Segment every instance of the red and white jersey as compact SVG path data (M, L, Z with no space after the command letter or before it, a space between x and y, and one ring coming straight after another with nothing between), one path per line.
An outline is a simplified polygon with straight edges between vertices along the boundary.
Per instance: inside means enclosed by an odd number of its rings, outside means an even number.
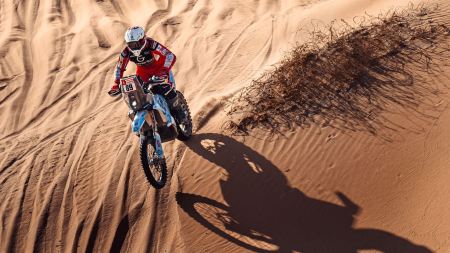
M164 46L158 42L152 39L147 37L145 41L144 47L141 52L140 56L135 56L129 48L127 47L122 51L119 57L116 67L114 77L115 75L115 82L118 83L123 76L123 74L129 61L134 62L137 66L136 73L142 80L147 81L151 76L156 75L169 75L170 70L176 61L176 56L169 50Z

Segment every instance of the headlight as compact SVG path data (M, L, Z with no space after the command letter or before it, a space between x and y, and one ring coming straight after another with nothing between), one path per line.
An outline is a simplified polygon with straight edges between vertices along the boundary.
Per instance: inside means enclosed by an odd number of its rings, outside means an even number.
M137 102L135 101L134 101L131 103L132 107L136 107L137 106Z

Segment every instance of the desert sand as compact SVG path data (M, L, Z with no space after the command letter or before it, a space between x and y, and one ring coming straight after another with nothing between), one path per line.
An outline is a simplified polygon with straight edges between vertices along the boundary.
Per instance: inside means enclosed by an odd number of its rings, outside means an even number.
M442 93L432 94L414 108L386 105L382 117L388 123L377 126L376 133L360 130L339 129L328 124L314 123L292 129L276 136L257 129L247 136L234 136L222 128L228 120L227 101L282 59L283 55L295 45L306 40L310 30L319 25L342 19L351 23L354 18L405 8L420 1L400 0L303 0L213 1L209 0L93 1L43 1L0 1L0 252L419 252L450 252L450 97L446 88L450 86L449 58L435 59L441 68L439 76L426 76L427 84L440 89ZM138 138L131 133L126 105L119 98L111 98L106 93L113 82L113 69L119 53L124 47L123 34L127 27L140 24L150 36L169 47L178 56L174 71L178 89L182 91L189 102L196 127L195 135L186 143L176 141L165 144L170 164L169 183L161 190L155 190L146 181L138 157ZM450 26L450 5L444 0L429 0L423 4L439 7L435 19ZM134 66L130 63L126 74L133 74Z

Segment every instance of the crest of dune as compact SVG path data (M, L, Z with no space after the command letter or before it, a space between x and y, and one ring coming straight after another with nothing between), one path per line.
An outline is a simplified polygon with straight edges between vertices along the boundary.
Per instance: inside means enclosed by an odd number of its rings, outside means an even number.
M72 1L68 0L0 1L0 252L409 252L450 252L450 236L450 130L450 57L450 5L444 0L413 1L365 0L229 0ZM121 99L108 97L107 92L113 82L114 66L124 45L123 35L127 27L143 26L147 35L167 46L177 57L174 72L177 85L189 102L196 130L192 139L186 142L175 141L164 144L169 163L169 181L163 189L155 191L146 180L140 164L138 139L131 131L126 106ZM125 75L134 74L135 66L130 62Z

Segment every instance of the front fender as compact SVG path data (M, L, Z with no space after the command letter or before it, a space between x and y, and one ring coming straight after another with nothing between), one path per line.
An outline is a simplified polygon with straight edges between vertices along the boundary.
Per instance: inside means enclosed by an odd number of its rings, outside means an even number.
M134 133L139 133L140 129L141 129L145 122L145 117L148 113L148 111L145 110L137 112L135 116L131 126Z

